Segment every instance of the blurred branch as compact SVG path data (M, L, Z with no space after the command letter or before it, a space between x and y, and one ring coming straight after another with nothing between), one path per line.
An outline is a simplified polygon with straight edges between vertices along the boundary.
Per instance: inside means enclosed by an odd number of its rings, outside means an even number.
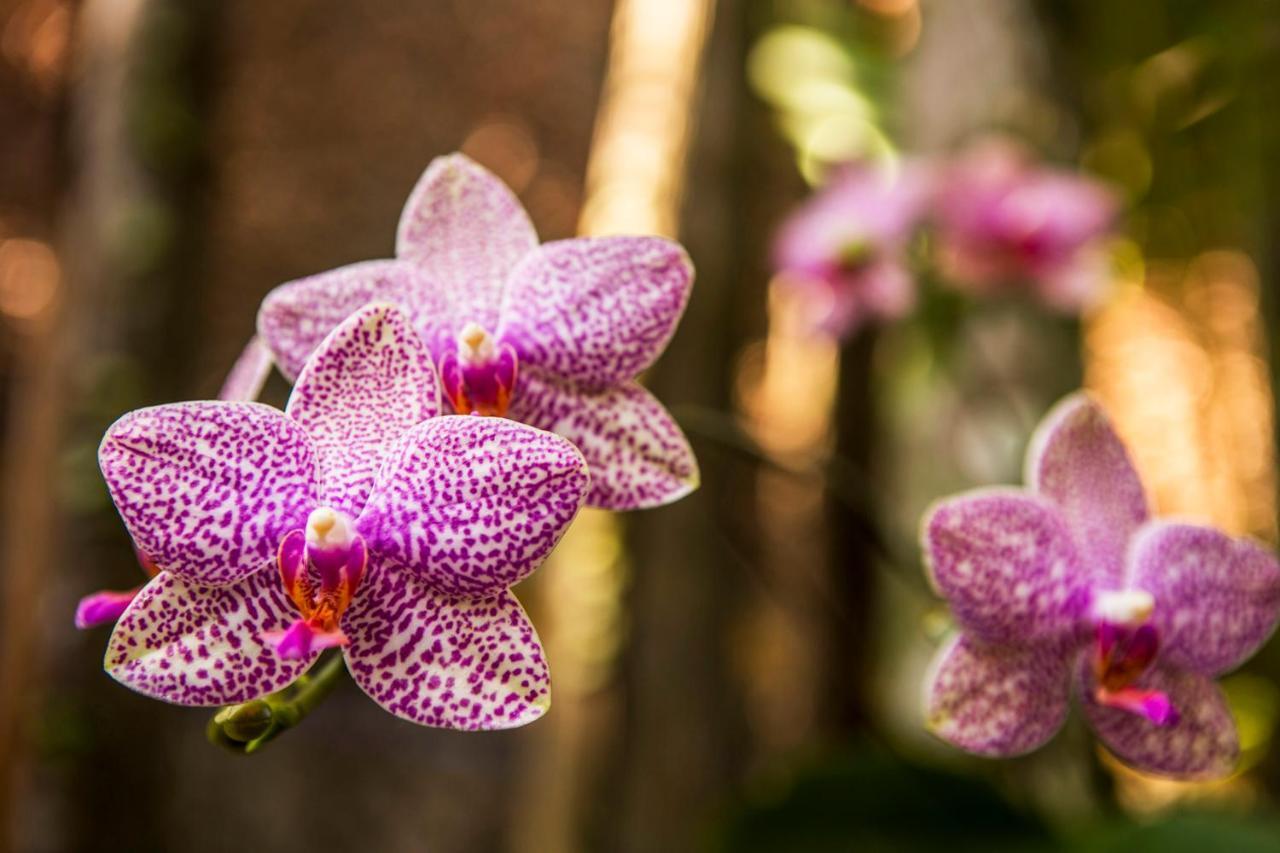
M890 545L874 514L875 493L869 480L856 463L840 454L833 454L822 464L805 465L781 460L768 453L728 414L707 407L692 405L671 406L673 414L683 429L692 434L715 443L722 448L793 477L821 481L824 489L849 510L858 523L858 532L882 559L875 564L888 568L885 574L903 582L913 592L923 592L922 576L904 569L915 561L905 558Z
M332 655L313 673L305 674L287 688L259 699L237 705L224 707L216 713L207 726L207 737L211 743L245 755L253 754L278 736L302 722L333 690L346 672L343 655L339 652Z

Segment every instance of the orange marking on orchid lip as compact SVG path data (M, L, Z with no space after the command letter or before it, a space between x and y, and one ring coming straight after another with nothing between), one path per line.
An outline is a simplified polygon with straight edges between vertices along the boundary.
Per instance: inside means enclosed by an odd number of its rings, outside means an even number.
M1142 716L1159 726L1175 725L1179 718L1178 712L1167 695L1161 691L1133 686L1155 661L1159 648L1158 637L1154 627L1147 622L1135 627L1104 622L1099 625L1093 666L1097 685L1094 691L1094 698L1099 704Z
M314 592L314 584L306 569L305 545L300 546L295 535L298 531L293 531L281 540L277 553L277 562L283 584L287 593L298 608L305 615L310 607ZM296 564L291 569L288 564L296 555ZM297 549L296 554L292 549Z
M301 531L293 531L281 541L277 558L283 585L305 622L315 630L329 634L341 635L338 625L342 615L350 604L367 567L367 549L358 534L350 544L350 551L346 563L337 569L336 581L331 586L317 579L315 567ZM321 523L317 527L322 535L334 525Z
M1095 675L1100 685L1111 691L1120 690L1130 685L1146 671L1156 658L1159 647L1158 638L1154 627L1147 623L1134 627L1104 622L1098 628L1094 665Z

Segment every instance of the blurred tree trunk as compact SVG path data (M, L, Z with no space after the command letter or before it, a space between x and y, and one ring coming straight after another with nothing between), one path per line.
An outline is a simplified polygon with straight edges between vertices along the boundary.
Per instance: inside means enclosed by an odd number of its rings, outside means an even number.
M831 606L825 610L828 626L824 673L825 677L820 723L830 731L845 736L858 732L870 721L871 705L868 689L872 663L872 624L877 558L874 545L877 529L873 463L879 443L873 388L873 359L876 337L873 330L865 330L845 346L841 353L834 423L836 456L840 461L831 476L854 481L837 496L833 489L827 489L827 511L830 552L828 558ZM849 495L861 495L860 505L851 505Z
M634 563L631 607L634 623L625 661L625 722L613 761L617 769L604 802L621 801L621 815L600 811L593 849L638 851L690 849L728 794L738 788L754 754L747 726L741 659L753 650L739 646L741 619L750 588L754 548L734 540L751 537L756 511L755 470L718 443L690 431L703 474L700 491L672 506L629 516L629 541ZM738 355L745 343L761 334L766 276L763 261L777 179L777 146L746 89L742 71L755 15L749 2L718 1L704 68L705 87L696 109L696 137L691 153L681 236L698 266L691 305L668 351L649 377L653 392L676 411L732 412Z
M0 475L0 566L4 567L0 596L0 850L16 849L24 843L16 822L31 760L28 738L39 726L39 665L44 659L40 615L55 541L53 479L61 421L66 363L59 339L65 284L57 254L63 193L67 180L62 144L67 96L67 50L75 7L60 0L10 0L0 3L0 129L0 316L0 388L3 392Z

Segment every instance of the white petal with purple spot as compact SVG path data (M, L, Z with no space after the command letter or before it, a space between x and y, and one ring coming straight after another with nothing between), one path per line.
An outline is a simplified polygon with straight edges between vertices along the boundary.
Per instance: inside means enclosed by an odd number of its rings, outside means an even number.
M587 465L575 447L563 438L507 419L448 415L422 423L405 434L385 462L358 527L373 553L385 564L416 573L441 592L481 596L494 594L526 577L551 551L583 502L588 486Z
M548 668L537 634L516 598L506 589L489 598L475 599L444 595L410 573L383 569L372 572L343 623L352 644L344 650L352 677L370 697L389 712L419 724L471 731L501 729L523 725L541 716L550 705Z
M439 388L429 352L402 310L386 303L374 303L358 310L330 334L303 368L285 411L307 429L320 457L323 480L321 502L355 516L363 509L380 463L394 442L409 428L440 413Z
M263 298L257 321L258 333L273 353L282 373L290 379L297 377L307 359L330 332L356 310L373 301L387 301L406 305L414 312L423 302L422 287L412 264L391 260L376 260L352 264L280 285Z
M502 181L463 154L455 154L433 159L409 196L399 223L396 244L396 257L413 262L425 278L422 286L433 291L444 300L445 317L419 314L425 323L448 320L456 332L465 322L473 322L491 330L496 327L505 281L518 262L538 245L536 231L518 200ZM428 334L429 343L435 345L434 334Z
M612 236L548 242L526 256L512 274L505 293L498 338L515 346L522 362L587 388L600 389L630 380L651 364L665 348L687 303L693 278L693 266L685 250L675 241L649 236Z
M264 568L273 561L279 540L287 531L302 526L317 497L320 473L315 450L303 427L273 408L255 403L218 401L175 404L137 410L122 417L108 429L99 450L99 461L111 495L135 543L160 569L206 584L229 584Z
M699 484L699 468L686 437L662 404L638 383L630 382L595 393L545 375L535 368L522 372L510 416L573 441L587 460L591 475L590 506L616 510L651 508L673 502L695 490Z
M141 590L116 625L108 646L103 666L112 677L140 693L175 704L207 706L244 702L286 687L308 668L314 658L300 661L283 661L262 639L264 632L286 628L294 615L274 572L264 571L225 587L204 587L169 573L160 573Z

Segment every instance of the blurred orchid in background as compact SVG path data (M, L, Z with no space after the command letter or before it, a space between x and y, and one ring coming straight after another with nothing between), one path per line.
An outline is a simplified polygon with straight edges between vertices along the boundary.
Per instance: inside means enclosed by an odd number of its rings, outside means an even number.
M112 425L99 450L103 474L130 535L161 570L125 610L109 643L105 666L114 677L139 692L177 704L204 706L247 701L283 688L299 677L326 646L341 646L351 675L374 700L396 715L418 723L470 730L518 726L542 715L549 703L547 667L536 633L509 588L533 571L554 546L583 502L588 482L585 461L563 438L506 420L440 416L438 385L429 353L404 314L389 304L372 304L359 310L329 334L302 370L285 412L248 402L197 402L136 410Z
M781 276L781 282L804 295L808 326L831 337L845 338L872 321L897 319L907 314L916 304L916 286L905 252L928 199L928 179L924 165L908 164L886 170L867 164L852 164L836 171L830 181L788 217L779 229L774 249L774 265Z
M917 232L927 228L935 239L937 271L943 284L983 297L1025 290L1053 309L1076 314L1100 302L1110 281L1110 263L1103 242L1116 216L1117 200L1101 183L1063 170L1034 164L1028 151L1007 140L989 139L968 148L952 161L917 159L886 168L867 162L851 163L834 170L832 178L783 222L777 233L772 259L781 284L803 294L810 329L841 340L871 322L902 319L917 306L916 277L924 271L922 259L909 257L908 249Z
M940 501L923 521L924 548L933 584L948 601L962 632L938 654L927 687L927 723L935 735L976 754L1003 757L1032 751L1052 737L1065 721L1073 682L1079 689L1087 717L1111 752L1140 770L1182 778L1216 778L1231 772L1239 749L1233 716L1213 679L1247 660L1271 634L1280 615L1280 563L1267 548L1208 527L1150 519L1143 488L1124 446L1101 409L1089 398L1078 394L1061 402L1039 426L1027 457L1028 490L982 489Z
M1100 241L1106 236L1117 213L1118 200L1099 182L1067 171L1034 163L1031 154L1011 141L988 138L971 146L939 173L932 209L938 244L938 263L945 279L976 294L987 295L1024 287L1048 306L1067 312L1079 312L1099 302L1109 283L1109 262Z
M410 195L398 227L395 259L358 263L282 285L265 298L258 320L259 332L286 376L296 376L315 347L338 322L371 300L384 299L403 304L431 350L450 406L456 413L504 416L555 432L571 440L587 458L592 476L589 504L615 510L653 507L679 499L698 487L697 463L684 435L664 407L635 380L664 350L687 303L694 273L689 257L679 244L659 237L621 236L569 239L540 245L531 222L514 194L496 177L460 153L433 160Z

